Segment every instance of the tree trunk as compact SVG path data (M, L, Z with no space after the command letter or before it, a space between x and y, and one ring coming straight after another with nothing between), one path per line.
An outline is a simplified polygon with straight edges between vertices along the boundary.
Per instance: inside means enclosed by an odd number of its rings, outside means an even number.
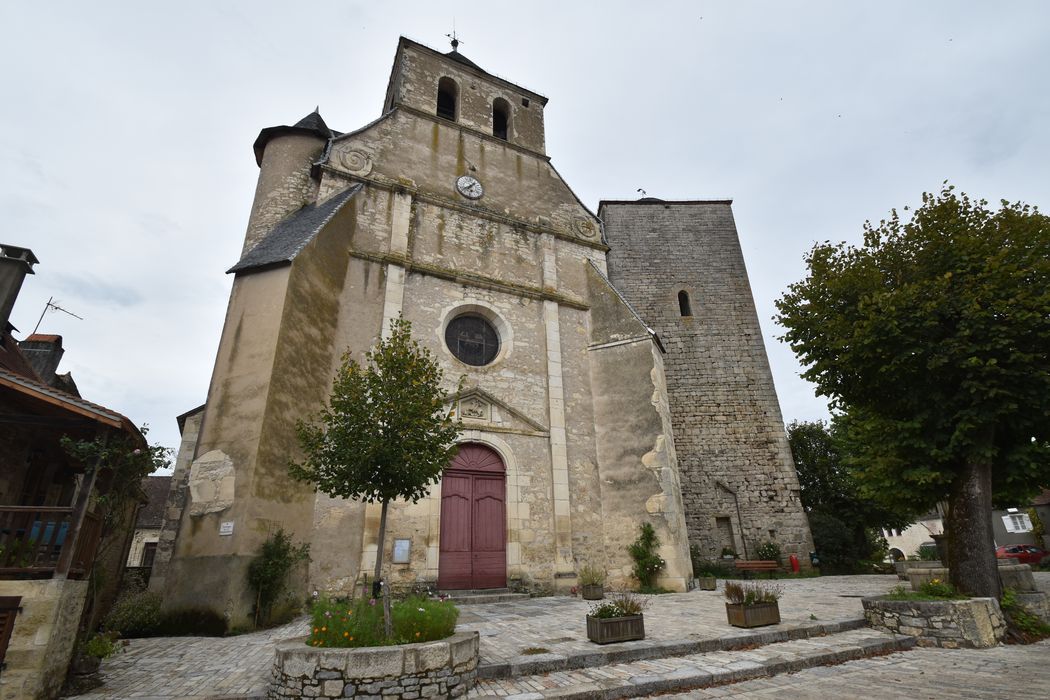
M985 460L967 460L953 483L950 494L946 533L948 540L948 563L951 583L961 592L974 596L999 598L1001 591L995 554L994 535L991 520L992 506L991 465Z
M385 543L385 535L389 501L385 500L382 503L377 546L376 561L374 573L374 580L378 582L382 578L381 573ZM383 607L384 626L385 636L389 639L392 635L392 625L390 611L390 606L388 592L389 590L384 580L382 589L383 597L382 603Z

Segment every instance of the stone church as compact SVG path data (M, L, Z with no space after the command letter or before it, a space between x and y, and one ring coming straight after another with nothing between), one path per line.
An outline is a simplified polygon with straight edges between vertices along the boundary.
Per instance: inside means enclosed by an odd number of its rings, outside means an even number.
M595 214L570 190L545 153L544 111L548 98L488 73L455 49L445 54L404 38L398 46L380 118L344 134L330 129L316 111L294 125L264 128L253 146L260 174L240 260L231 269L233 285L206 403L180 419L183 436L151 586L164 592L167 607L207 605L241 622L252 608L244 571L265 537L279 527L312 546L308 576L297 589L347 594L371 572L376 556L379 507L327 496L287 476L288 462L299 457L294 424L322 406L345 349L360 360L400 314L441 363L452 398L463 425L459 454L426 499L391 506L384 558L387 579L396 585L428 584L445 590L503 588L541 592L568 591L583 564L604 567L614 585L630 582L627 549L644 521L654 525L666 563L658 583L681 591L691 586L690 544L712 557L727 548L752 559L756 545L773 540L805 561L812 546L729 201L602 201Z

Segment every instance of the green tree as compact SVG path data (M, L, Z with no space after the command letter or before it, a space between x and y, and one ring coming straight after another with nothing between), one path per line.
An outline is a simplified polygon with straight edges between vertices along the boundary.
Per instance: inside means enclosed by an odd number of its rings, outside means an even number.
M861 571L865 562L881 559L887 545L879 530L886 527L901 528L914 518L912 513L890 510L863 495L860 484L846 464L834 422L829 426L822 421L804 422L795 421L788 425L787 435L800 482L800 498L809 518L812 536L824 571L850 573Z
M337 373L327 405L310 422L298 421L296 430L305 458L289 467L292 477L311 483L330 496L382 504L374 579L381 578L388 507L391 500L402 499L417 502L425 496L454 456L460 427L444 404L449 395L441 387L443 373L430 352L411 337L411 324L400 317L392 323L390 335L367 353L364 366L353 359L348 350Z
M921 511L947 499L948 557L954 586L973 595L999 595L990 514L994 497L1019 501L1050 480L1049 422L1050 400L1050 220L1028 205L1004 202L996 212L945 185L939 195L924 194L922 206L905 222L895 211L877 226L867 222L862 246L818 244L807 255L808 278L791 286L778 303L778 321L788 330L783 336L807 367L802 377L814 382L841 416L849 462L855 469L866 496L905 510Z

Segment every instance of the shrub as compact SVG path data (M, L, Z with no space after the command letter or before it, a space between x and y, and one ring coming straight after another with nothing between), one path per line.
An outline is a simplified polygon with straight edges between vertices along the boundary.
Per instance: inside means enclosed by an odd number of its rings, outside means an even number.
M600 619L606 619L641 614L648 605L648 601L639 597L627 590L613 595L608 599L592 605L588 614L592 617Z
M83 649L83 653L88 656L100 659L105 659L117 653L121 649L120 645L116 640L117 634L113 632L97 634L85 643Z
M925 543L918 547L918 558L922 561L938 561L940 558L938 550L935 544Z
M781 547L777 543L770 541L759 546L756 550L756 555L759 560L774 561L780 562L782 555Z
M735 550L732 547L726 546L721 549L721 557L731 557L735 558L737 555Z
M416 597L391 603L392 638L384 636L383 607L374 599L360 599L356 601L341 601L322 598L313 603L311 633L306 644L318 647L349 647L378 646L431 641L446 638L454 633L459 611L452 602L442 602Z
M578 581L580 585L600 585L604 584L606 578L606 574L605 570L595 566L585 565L580 567L578 574Z
M921 584L919 592L930 597L937 598L951 599L960 597L954 587L949 583L937 578L935 578Z
M122 595L116 602L103 624L104 629L119 633L121 637L126 638L157 636L161 620L160 606L162 597L158 594L146 591L140 591Z
M255 624L268 620L274 603L285 588L288 575L296 564L309 559L309 544L294 545L289 535L279 528L263 542L258 553L249 565L247 573L248 584L256 595L254 618Z
M731 603L736 604L751 605L777 602L782 594L783 590L782 586L757 583L741 583L727 582L725 586L725 597Z
M640 527L640 534L637 540L628 547L628 552L634 561L633 574L638 580L642 590L653 588L657 574L667 563L657 553L660 542L651 523L645 522Z

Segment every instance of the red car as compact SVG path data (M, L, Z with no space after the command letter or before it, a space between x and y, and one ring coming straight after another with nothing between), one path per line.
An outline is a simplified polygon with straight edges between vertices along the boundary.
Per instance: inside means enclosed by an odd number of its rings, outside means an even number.
M1001 559L1006 558L1017 559L1018 563L1036 565L1040 564L1044 559L1050 557L1050 553L1043 549L1032 545L1019 544L1021 545L1007 545L1001 546L996 549L996 557Z

